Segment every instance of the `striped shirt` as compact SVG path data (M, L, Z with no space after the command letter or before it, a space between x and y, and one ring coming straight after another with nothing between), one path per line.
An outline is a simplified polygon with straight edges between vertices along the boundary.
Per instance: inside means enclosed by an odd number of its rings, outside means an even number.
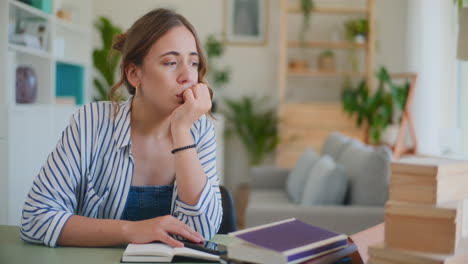
M127 101L121 103L121 108L114 122L111 102L97 102L88 104L80 108L72 117L70 123L63 132L61 138L36 177L23 207L21 225L21 237L24 241L55 247L61 231L68 219L74 214L92 218L105 219L121 219L131 184L134 170L134 161L130 150L131 144L130 129L132 97ZM216 170L216 141L213 123L206 116L202 116L192 127L190 131L196 146L197 154L208 180L196 205L189 205L180 200L177 193L177 181L175 182L171 205L171 215L185 223L204 236L205 239L210 239L218 230L222 217L222 207L218 176Z

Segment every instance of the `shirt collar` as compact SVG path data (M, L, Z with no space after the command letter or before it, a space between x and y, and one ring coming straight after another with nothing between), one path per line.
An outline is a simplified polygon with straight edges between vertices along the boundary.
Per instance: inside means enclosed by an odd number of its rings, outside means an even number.
M116 145L119 150L124 147L129 146L131 143L131 106L133 99L132 95L128 100L120 103L120 110L117 115L114 121L114 132L113 137L115 141Z

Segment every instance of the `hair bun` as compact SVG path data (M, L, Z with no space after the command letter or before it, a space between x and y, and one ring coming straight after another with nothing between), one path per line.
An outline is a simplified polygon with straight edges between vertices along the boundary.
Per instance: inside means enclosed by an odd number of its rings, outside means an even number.
M112 47L115 50L122 52L127 38L127 33L123 33L121 34L115 35Z

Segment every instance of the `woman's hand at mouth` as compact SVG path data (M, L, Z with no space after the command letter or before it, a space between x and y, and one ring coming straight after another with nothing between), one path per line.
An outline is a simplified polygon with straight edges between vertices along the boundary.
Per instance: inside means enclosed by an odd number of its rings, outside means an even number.
M185 90L182 94L183 100L183 104L176 108L172 114L171 119L171 132L181 131L179 130L185 131L189 130L196 121L204 114L208 112L211 108L211 100L209 90L207 85L203 83L199 83Z

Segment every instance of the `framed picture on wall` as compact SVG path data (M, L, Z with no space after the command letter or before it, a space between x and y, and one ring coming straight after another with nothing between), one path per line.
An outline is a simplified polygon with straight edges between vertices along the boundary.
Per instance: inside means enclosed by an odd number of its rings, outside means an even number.
M224 25L224 40L226 44L253 45L265 45L267 42L267 30L269 6L269 0L224 0L224 16L225 20Z

